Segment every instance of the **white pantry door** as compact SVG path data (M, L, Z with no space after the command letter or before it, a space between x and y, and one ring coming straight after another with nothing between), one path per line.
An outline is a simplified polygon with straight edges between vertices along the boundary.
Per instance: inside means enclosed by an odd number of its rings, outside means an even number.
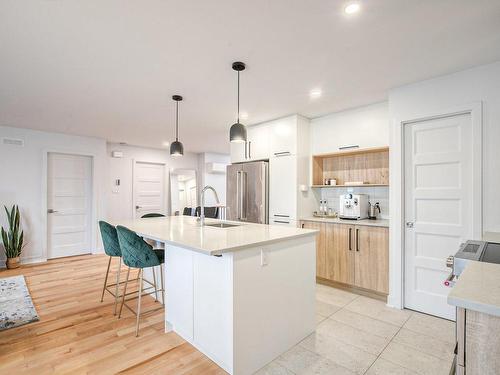
M135 218L139 218L144 215L150 213L155 213L166 214L165 180L165 164L142 162L135 162L134 169L134 206Z
M47 214L48 248L47 255L48 259L91 253L92 169L92 158L87 156L53 153L49 153L47 161Z
M445 263L447 256L455 254L462 242L473 238L473 134L471 113L467 113L406 124L405 127L405 290L404 303L405 307L449 319L455 319L455 308L447 304L447 296L450 289L442 284L450 272Z

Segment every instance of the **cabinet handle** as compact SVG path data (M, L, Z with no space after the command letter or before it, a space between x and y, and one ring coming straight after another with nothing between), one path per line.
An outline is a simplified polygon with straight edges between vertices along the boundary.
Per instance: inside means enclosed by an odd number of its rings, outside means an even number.
M304 228L304 225L306 224L302 223L301 226L301 228Z
M291 155L291 152L287 151L285 152L276 152L273 154L277 157L282 156L286 156Z
M273 220L274 223L291 224L289 223L291 222L279 220Z
M351 243L351 238L352 228L349 228L349 249L351 252L352 248Z
M343 150L356 149L360 147L359 145L348 145L344 146L340 146L339 149L339 150Z
M359 229L356 229L356 251L358 252L360 251L359 246Z
M248 156L251 160L251 141L248 141Z
M245 159L249 158L247 156L247 148L248 142L245 142Z

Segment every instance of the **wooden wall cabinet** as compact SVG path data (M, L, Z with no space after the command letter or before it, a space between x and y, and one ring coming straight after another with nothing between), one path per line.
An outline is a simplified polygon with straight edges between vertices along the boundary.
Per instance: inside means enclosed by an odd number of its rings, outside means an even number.
M388 294L389 290L388 283L388 228L371 226L325 223L309 221L302 221L302 228L316 229L320 231L317 241L317 274L318 278L367 290L382 294Z

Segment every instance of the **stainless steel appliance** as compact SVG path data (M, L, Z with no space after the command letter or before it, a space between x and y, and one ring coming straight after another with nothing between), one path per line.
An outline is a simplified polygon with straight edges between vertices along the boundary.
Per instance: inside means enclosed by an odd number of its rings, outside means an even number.
M227 166L226 185L226 216L228 220L268 224L268 162L259 161L239 164L234 164Z
M339 217L345 219L352 219L356 220L368 218L368 195L364 194L346 194L340 196L339 207Z
M461 245L457 253L447 258L446 263L447 267L451 268L452 270L450 274L444 283L447 286L453 286L455 279L459 277L462 272L465 268L468 262L472 261L476 261L500 264L500 243L481 241L475 241L469 240Z
M371 202L368 202L369 207L368 212L368 218L373 220L377 219L378 214L382 213L381 212L380 206L379 202L374 203L376 204L371 204Z
M453 256L449 256L446 261L446 266L452 269L451 273L444 282L445 286L453 287L455 280L459 278L466 266L471 261L476 261L500 264L500 243L481 241L474 241L470 240L460 245L457 253ZM454 353L455 355L449 375L461 375L465 374L466 361L465 348L466 330L465 313L461 312L457 308L456 329L456 344Z

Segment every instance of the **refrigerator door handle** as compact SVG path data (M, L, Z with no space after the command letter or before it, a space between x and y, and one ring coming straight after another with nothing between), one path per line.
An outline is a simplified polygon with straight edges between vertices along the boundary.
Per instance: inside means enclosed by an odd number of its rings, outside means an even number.
M240 213L242 221L243 220L247 220L247 206L246 208L247 202L247 193L248 195L247 186L247 173L243 171L241 173L241 190L240 203L241 209Z
M240 205L241 200L240 197L240 183L241 171L237 171L236 186L236 197L237 201L236 206L236 214L237 220L240 220L241 219L240 214L241 216Z

